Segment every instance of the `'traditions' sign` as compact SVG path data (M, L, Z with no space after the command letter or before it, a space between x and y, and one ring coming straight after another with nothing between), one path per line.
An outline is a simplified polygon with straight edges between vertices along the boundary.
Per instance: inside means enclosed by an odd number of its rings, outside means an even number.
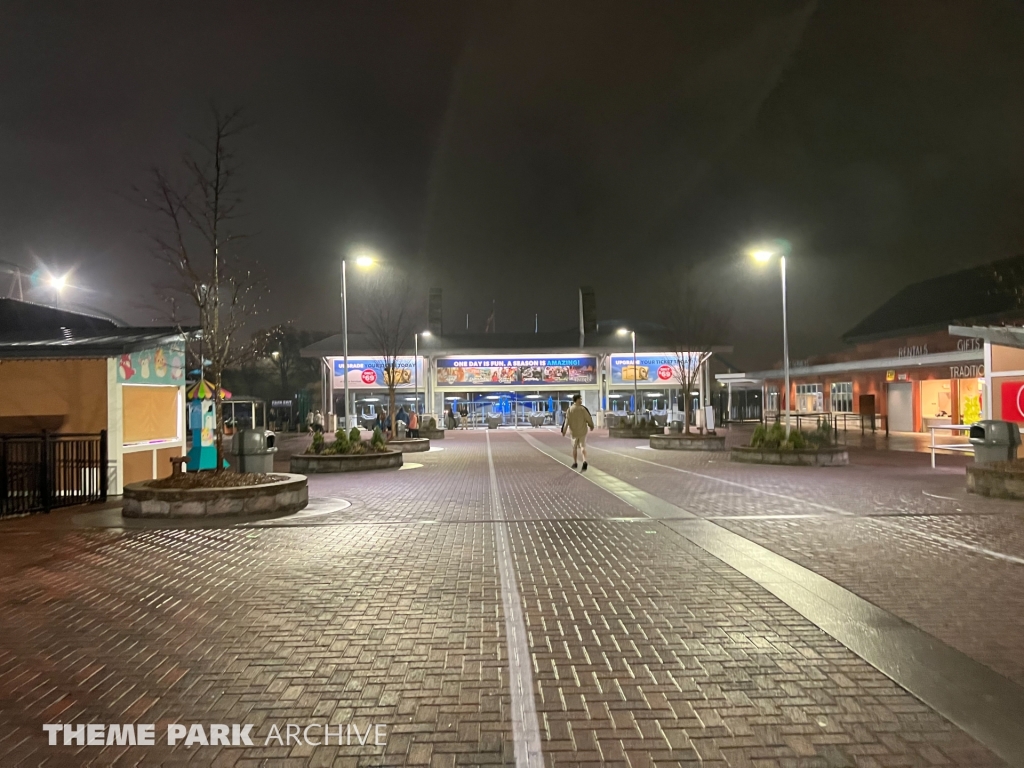
M595 385L597 381L597 362L594 356L544 356L540 357L520 356L516 357L461 357L439 358L436 363L438 387L492 386L501 387L522 386L544 388L564 387L578 385Z

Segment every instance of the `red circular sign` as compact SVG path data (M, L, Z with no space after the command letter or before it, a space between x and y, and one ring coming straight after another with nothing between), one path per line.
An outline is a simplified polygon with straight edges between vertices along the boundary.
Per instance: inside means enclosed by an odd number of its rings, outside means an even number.
M369 385L375 383L377 378L376 372L372 369L364 369L361 374L361 379L364 383Z
M673 374L673 370L671 366L667 365L661 365L658 370L658 378L661 380L668 380L672 378Z

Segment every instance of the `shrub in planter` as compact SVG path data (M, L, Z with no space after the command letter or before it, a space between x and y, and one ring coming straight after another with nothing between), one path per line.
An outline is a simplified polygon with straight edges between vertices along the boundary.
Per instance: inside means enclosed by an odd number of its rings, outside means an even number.
M307 453L321 454L324 449L324 436L322 432L314 432L312 442L309 448L307 449Z
M380 428L375 426L370 443L372 449L379 452L386 450L386 443Z
M339 429L336 433L336 439L332 447L332 452L336 454L346 454L350 452L351 446L349 435L344 429Z
M357 427L352 427L349 433L349 442L352 444L358 444L361 440L361 430Z

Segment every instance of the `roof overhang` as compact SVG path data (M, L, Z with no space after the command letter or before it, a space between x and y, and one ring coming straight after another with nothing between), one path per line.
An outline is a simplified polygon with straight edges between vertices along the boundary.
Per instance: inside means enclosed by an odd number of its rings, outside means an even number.
M850 361L809 366L794 367L790 368L790 377L801 377L881 370L903 369L935 366L956 365L983 361L983 349L945 352L908 357L892 357ZM757 380L784 378L784 370L771 370L747 374L748 377Z
M949 330L950 335L971 338L981 339L987 342L1001 346L1024 348L1024 327L1010 326L958 326L950 325Z

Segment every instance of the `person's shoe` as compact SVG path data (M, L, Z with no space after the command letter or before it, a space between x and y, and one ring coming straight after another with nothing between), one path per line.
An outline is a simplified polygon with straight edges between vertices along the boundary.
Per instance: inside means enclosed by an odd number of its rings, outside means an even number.
M581 469L582 471L586 471L588 466L588 462L584 461Z
M576 469L578 468L578 464L574 462L571 466L571 468Z

